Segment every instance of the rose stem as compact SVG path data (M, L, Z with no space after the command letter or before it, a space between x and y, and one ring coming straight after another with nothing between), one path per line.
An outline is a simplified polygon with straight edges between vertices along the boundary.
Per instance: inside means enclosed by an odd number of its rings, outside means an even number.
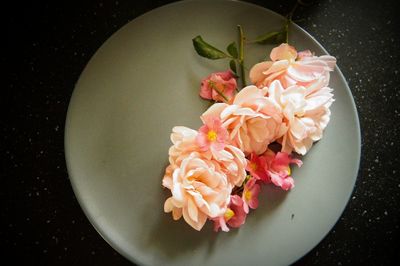
M286 43L289 43L289 26L292 21L292 18L294 13L299 5L299 1L301 0L297 0L295 4L290 12L287 16L285 27L286 35Z
M246 81L244 69L244 40L245 38L243 34L243 30L241 26L242 25L237 25L238 30L239 34L239 65L241 74L242 82L242 88L246 86Z

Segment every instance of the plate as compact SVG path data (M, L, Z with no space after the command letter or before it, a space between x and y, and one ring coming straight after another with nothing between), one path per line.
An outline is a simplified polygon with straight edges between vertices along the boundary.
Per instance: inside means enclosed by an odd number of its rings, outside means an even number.
M197 129L201 124L199 116L210 104L199 99L198 92L200 80L212 72L227 69L227 61L209 61L198 56L193 49L191 39L199 34L219 48L237 39L236 24L241 24L249 39L273 29L279 29L284 22L283 17L266 9L251 4L233 1L191 1L174 3L154 10L137 18L122 28L103 44L92 58L79 78L69 105L65 131L65 147L68 170L73 189L85 213L95 228L110 245L134 263L148 265L281 265L293 263L319 243L334 225L343 211L353 190L358 170L360 154L360 132L357 113L351 93L338 67L330 77L336 100L331 109L332 119L325 132L325 136L304 158L304 166L292 172L297 186L289 193L266 185L260 197L260 207L249 215L245 225L228 233L214 233L209 221L200 233L195 231L182 220L174 222L170 215L163 212L163 203L168 194L161 186L162 175L168 162L168 149L170 145L170 133L173 126L182 125ZM327 53L319 43L298 26L292 25L290 33L290 41L298 50L309 49L320 55ZM272 46L248 45L245 51L245 64L247 68L269 55Z

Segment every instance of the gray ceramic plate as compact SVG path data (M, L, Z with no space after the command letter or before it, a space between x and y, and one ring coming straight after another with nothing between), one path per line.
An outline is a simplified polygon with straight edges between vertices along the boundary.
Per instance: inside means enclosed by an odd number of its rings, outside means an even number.
M356 110L351 93L339 69L332 74L331 85L335 90L336 101L332 107L332 119L325 133L325 137L304 157L304 166L292 172L297 186L289 193L266 186L260 198L260 207L249 215L245 225L228 233L214 233L210 223L200 232L195 231L182 221L173 221L170 215L163 212L163 203L168 193L161 188L161 181L167 161L171 127L182 124L197 129L200 124L199 116L206 108L208 103L198 98L199 81L211 72L228 68L226 61L208 61L196 55L192 46L191 39L199 34L220 48L237 39L236 25L241 24L249 38L280 27L284 21L282 17L266 9L250 4L233 1L194 1L176 3L156 9L132 21L117 32L100 48L87 65L77 84L70 103L66 124L65 143L67 163L70 177L76 195L89 220L109 244L129 259L139 264L156 265L282 265L294 262L320 242L338 220L348 201L355 183L360 157L360 131ZM291 41L299 50L309 49L319 54L327 53L313 38L297 26L292 26L291 31ZM268 55L271 47L253 45L246 48L246 67L250 66Z

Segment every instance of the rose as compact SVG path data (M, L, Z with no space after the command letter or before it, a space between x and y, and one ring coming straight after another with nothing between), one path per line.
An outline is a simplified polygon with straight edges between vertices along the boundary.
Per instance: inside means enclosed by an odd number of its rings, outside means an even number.
M165 212L173 212L173 219L178 219L183 215L184 220L196 230L201 230L208 217L216 217L225 212L229 199L231 188L228 183L226 175L211 161L201 158L200 154L193 152L189 156L182 160L181 165L174 170L171 177L167 175L163 178L171 179L171 184L170 188L173 195L165 201L164 208Z
M172 216L176 220L183 216L184 220L190 225L197 230L201 230L207 219L217 217L225 213L227 207L230 199L230 195L232 188L236 185L240 186L244 181L246 174L245 170L246 162L244 155L240 150L230 145L225 145L224 149L220 151L202 150L198 145L196 139L198 132L194 130L184 127L175 127L171 135L171 139L174 145L169 150L170 158L169 156L170 164L167 168L163 180L163 186L171 190L172 196L165 201L164 208L164 212L172 212Z
M326 127L330 119L330 112L329 108L333 101L332 89L324 86L324 82L318 82L306 90L306 87L295 85L284 89L280 82L277 80L272 82L268 90L268 98L276 103L281 108L285 123L288 129L279 141L282 145L282 151L290 154L293 150L302 155L306 154L314 142L320 140L323 135L323 131Z
M201 85L200 92L200 96L205 99L218 101L221 102L227 101L233 97L236 89L237 85L236 79L231 71L228 70L223 72L217 72L213 73L206 78L202 80Z
M196 131L186 127L178 126L173 128L173 131L171 135L171 140L173 143L169 150L169 158L170 166L166 167L172 171L181 164L182 160L188 156L191 152L196 152L202 155L203 157L218 163L222 170L226 175L231 186L241 186L246 176L246 172L245 170L247 162L244 153L236 147L232 145L225 145L223 149L219 151L216 151L212 149L204 151L198 142L199 133Z
M328 55L318 56L320 57L315 56L308 50L297 53L296 49L285 43L272 49L270 56L272 61L265 61L254 65L251 69L249 75L252 83L261 88L269 85L275 80L279 80L284 88L294 85L299 85L307 87L316 81L320 79L324 80L326 87L329 81L329 72L332 71L336 63L336 59L333 57Z
M222 124L228 131L231 143L247 154L254 152L259 155L264 152L269 144L283 135L286 131L285 125L282 122L282 115L279 107L276 103L265 97L266 90L261 90L254 86L249 86L244 88L236 95L231 104L223 103L217 103L211 106L201 117L204 122L210 116L221 118Z

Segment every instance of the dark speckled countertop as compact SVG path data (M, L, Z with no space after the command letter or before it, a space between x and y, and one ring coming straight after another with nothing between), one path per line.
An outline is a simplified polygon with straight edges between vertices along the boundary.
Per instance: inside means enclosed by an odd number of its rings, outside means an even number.
M125 24L140 15L169 1L120 1L113 1L74 3L53 1L48 3L14 4L3 10L3 53L1 59L5 72L1 101L1 106L4 110L1 120L1 218L0 237L2 258L15 264L20 261L36 265L131 265L128 261L111 248L93 228L83 213L73 193L66 169L63 142L65 118L68 105L74 86L87 62L104 41ZM324 240L296 264L301 265L350 265L361 264L384 265L399 264L399 238L400 180L399 176L400 100L400 33L400 18L395 1L329 1L325 0L306 8L300 8L294 17L305 19L298 24L312 35L333 55L337 57L339 66L347 79L358 109L362 133L362 154L360 170L353 194L341 218ZM293 1L252 1L284 15L289 11Z

